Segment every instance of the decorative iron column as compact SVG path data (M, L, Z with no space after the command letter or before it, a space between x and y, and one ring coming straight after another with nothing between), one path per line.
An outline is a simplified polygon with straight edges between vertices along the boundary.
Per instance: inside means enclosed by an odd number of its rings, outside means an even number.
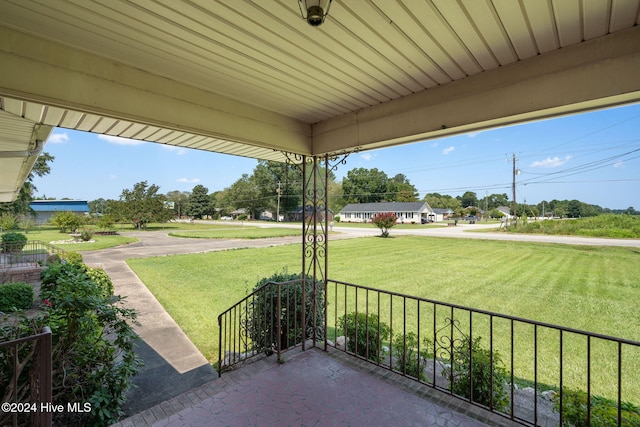
M347 152L339 155L309 156L301 156L289 157L289 162L299 166L302 174L303 183L302 194L302 278L302 297L303 301L311 300L311 306L309 311L310 319L306 318L306 309L302 312L303 334L302 350L305 350L307 336L312 338L314 348L319 339L324 340L324 350L328 349L325 338L327 334L326 315L326 300L328 272L328 252L329 214L328 187L330 172L336 170L339 164L346 164Z

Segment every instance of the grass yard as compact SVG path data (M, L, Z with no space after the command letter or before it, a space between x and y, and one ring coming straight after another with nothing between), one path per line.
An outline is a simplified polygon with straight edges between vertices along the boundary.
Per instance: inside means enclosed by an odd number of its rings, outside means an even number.
M640 324L636 305L640 298L640 280L637 275L640 251L633 248L595 247L404 236L387 239L365 238L330 242L330 278L353 283L565 326L640 341ZM128 263L208 359L213 362L217 359L217 315L246 295L258 280L284 268L292 272L299 271L301 251L299 244L275 247L145 259L131 259ZM640 370L640 354L634 354L631 361L624 364ZM557 345L552 338L541 337L541 345ZM634 384L634 392L640 397L640 384Z
M137 239L118 235L94 235L92 239L96 242L68 243L54 244L63 250L69 252L78 252L103 249L131 243L137 241ZM34 228L25 234L28 240L33 240L42 241L46 243L61 241L69 241L73 238L67 233L61 233L57 228L45 226Z
M279 228L264 228L252 226L218 226L214 229L188 231L170 232L169 235L173 237L195 238L216 239L254 239L278 237L301 236L303 230L299 229ZM210 226L209 228L214 228Z

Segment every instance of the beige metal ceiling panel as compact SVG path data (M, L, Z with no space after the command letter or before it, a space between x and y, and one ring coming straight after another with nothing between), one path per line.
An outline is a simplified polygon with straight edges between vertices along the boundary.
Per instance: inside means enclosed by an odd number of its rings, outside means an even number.
M609 32L610 20L610 14L611 6L610 1L584 0L582 5L583 9L584 40L589 40L605 35Z
M428 75L409 58L406 52L410 47L403 36L398 32L396 27L391 24L388 19L384 19L372 3L364 2L362 3L343 3L341 8L347 12L335 18L344 26L356 34L365 48L378 56L376 63L387 64L386 71L388 75L406 89L404 95L420 91L427 87L432 87L437 85L436 81ZM394 46L398 42L398 47ZM414 48L413 52L417 53Z
M23 116L23 109L24 103L18 100L7 98L0 98L0 107L5 111L19 117Z
M27 102L24 106L24 110L23 117L35 123L42 122L43 115L45 108L45 106L38 104Z
M122 133L126 132L133 124L132 122L122 120L119 120L115 121L114 126L108 130L108 134L120 137L122 137Z
M529 23L525 15L520 3L510 0L494 0L493 4L503 26L517 54L517 59L525 59L537 55L538 51L533 38L531 35ZM487 40L488 46L494 46L495 40ZM484 32L481 27L480 31L483 35L487 33L486 28ZM514 62L515 58L508 62L506 63Z
M463 43L480 66L482 70L488 70L496 68L500 65L483 38L466 10L462 8L459 3L446 0L434 0L434 3L444 18L449 24L457 36Z
M415 45L415 48L421 51L425 58L425 62L429 64L429 67L437 69L443 75L437 78L438 83L442 84L447 83L455 79L464 77L466 75L460 68L444 50L437 40L423 22L419 21L415 15L410 14L409 9L405 2L405 7L396 7L395 3L383 0L379 0L374 3L396 26L402 24L401 30L409 41ZM437 76L440 74L436 73L433 75Z
M45 107L42 119L42 123L54 126L57 126L62 120L65 114L65 110L61 108L51 107Z
M84 131L91 131L95 126L101 119L101 117L93 114L84 114L80 120L77 126L77 130Z
M65 110L61 120L56 123L55 126L63 127L67 128L76 129L81 120L84 118L85 114L75 111L69 110ZM54 125L55 121L53 119L52 122L47 124ZM50 106L47 111L48 111L52 108Z
M478 30L483 36L487 44L498 61L502 65L514 62L518 59L511 40L501 23L499 15L496 11L495 3L490 3L485 1L465 0L463 3L465 8L473 19Z
M539 53L545 53L559 48L559 44L557 29L555 23L555 19L551 5L551 2L545 2L538 0L523 0L522 3L531 28L531 32L533 35L533 41L536 45Z
M134 136L131 136L138 139L150 141L148 140L154 140L153 138L154 134L156 137L161 131L162 133L163 129L153 126L146 126L141 130Z
M124 138L144 139L139 137L139 133L140 134L149 126L147 126L143 124L132 123L127 129L118 135Z
M612 0L611 4L612 6L610 17L610 21L609 32L615 32L632 26L640 20L640 1L624 0Z
M91 130L91 132L104 134L108 134L110 129L116 124L117 120L110 118L104 117L99 121L97 122Z
M564 47L576 44L583 40L582 15L582 9L580 0L554 0L553 3L556 25L557 25L560 44L561 47Z

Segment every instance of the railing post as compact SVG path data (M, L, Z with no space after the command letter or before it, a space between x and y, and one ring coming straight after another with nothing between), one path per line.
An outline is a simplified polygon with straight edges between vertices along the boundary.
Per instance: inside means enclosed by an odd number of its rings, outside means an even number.
M277 321L277 338L276 336L277 344L277 359L278 363L281 363L281 350L282 332L281 327L282 323L281 314L282 316L281 301L281 283L277 283L277 316L274 317Z
M49 327L45 326L42 331L41 335L36 342L37 350L37 378L38 384L36 388L37 392L37 398L36 402L40 404L52 402L52 335ZM35 414L34 425L39 426L52 426L52 413L48 411L39 411Z

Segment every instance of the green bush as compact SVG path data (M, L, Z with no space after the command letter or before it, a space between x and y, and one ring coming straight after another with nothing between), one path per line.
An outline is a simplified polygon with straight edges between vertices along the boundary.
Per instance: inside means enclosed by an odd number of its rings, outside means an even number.
M433 354L428 351L433 349L433 344L429 339L425 338L420 346L420 351L418 351L419 343L417 336L414 332L410 332L405 335L395 333L392 342L393 365L395 369L407 375L426 382L426 375L424 370L426 365L426 359L432 358Z
M587 414L587 393L583 391L579 390L564 389L562 397L563 401L562 415L563 419L563 427L588 425ZM593 427L604 427L617 425L618 419L618 413L617 402L597 396L591 396L591 414L590 425ZM629 403L623 402L621 406L621 415L622 421L621 425L625 427L640 427L640 408ZM554 410L560 413L559 397L558 393L554 398Z
M24 234L17 232L9 232L2 235L1 240L2 252L7 253L21 252L27 242L27 238Z
M73 232L79 228L83 223L83 218L80 216L69 211L58 211L50 218L49 222L60 229L60 232L64 233L68 233Z
M115 222L114 218L110 215L109 214L105 214L101 216L100 216L97 222L97 226L103 231L112 230Z
M25 310L32 307L34 299L33 287L27 283L19 282L14 283L9 283L0 285L0 311L4 312Z
M497 351L493 352L493 359L490 351L481 347L481 336L472 341L463 338L454 348L453 364L444 367L443 373L446 378L453 383L452 389L454 393L465 398L470 398L471 377L473 376L473 401L486 406L491 406L498 411L504 411L508 408L509 402L508 394L505 387L507 383L507 373L504 367L501 357ZM469 369L472 364L472 373Z
M338 321L338 328L343 331L347 341L347 350L355 353L360 356L364 357L378 363L381 359L380 351L382 343L388 339L390 330L388 324L381 322L376 314L369 314L352 312L341 317Z
M15 215L11 213L7 212L4 212L0 217L0 231L9 231L15 228L16 228L17 223L17 219Z
M53 404L69 402L91 402L91 412L83 414L60 413L55 415L54 425L109 425L115 423L121 414L120 408L124 400L124 394L131 385L131 379L137 372L141 364L134 351L135 334L131 326L136 321L136 311L122 307L122 297L112 294L112 285L104 271L90 268L81 263L53 263L44 270L40 297L44 300L47 307L47 316L41 322L51 327L53 339L52 375L53 381Z
M81 231L81 240L86 242L91 240L93 236L94 232L91 229L87 228L83 228Z
M302 282L281 286L280 294L281 308L279 314L277 309L278 287L268 283L272 282L276 283L302 279L302 275L298 273L291 274L285 270L258 281L253 290L257 294L248 304L249 314L243 326L247 331L254 350L271 354L278 344L277 328L280 323L280 334L279 341L282 350L302 343L303 321L302 323L303 309L306 323L304 327L307 338L313 331L313 277L306 276L306 300L303 305L302 296ZM316 332L321 335L324 330L324 287L322 282L318 282L316 304Z
M29 215L21 215L18 219L18 227L26 233L28 233L30 229L34 228L36 224L34 217L33 217Z
M66 262L74 264L81 264L83 261L82 255L79 253L71 251L72 252L65 252L61 254L61 258Z

